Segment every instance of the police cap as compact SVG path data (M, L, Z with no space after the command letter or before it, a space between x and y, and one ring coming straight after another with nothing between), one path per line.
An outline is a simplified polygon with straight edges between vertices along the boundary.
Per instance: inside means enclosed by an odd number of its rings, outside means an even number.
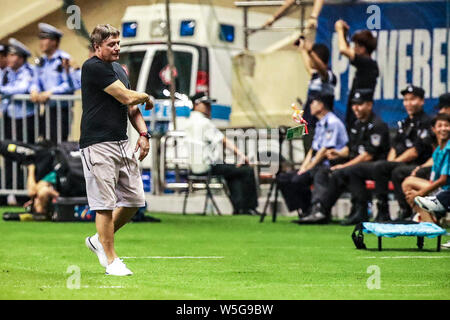
M414 95L423 99L425 94L424 88L423 90L422 88L412 85L413 84L408 84L406 88L401 91L401 93L404 97L404 95L410 93Z
M9 38L8 43L9 44L8 49L8 53L16 54L22 56L26 58L32 55L31 54L31 53L25 45L16 39L14 38Z
M5 54L7 53L8 49L7 45L1 44L0 45L0 53Z
M59 39L63 36L63 32L62 32L58 29L46 23L39 23L38 26L40 32L39 33L39 38L44 39L42 38L51 39Z
M439 96L439 101L437 106L436 107L437 109L441 109L446 107L450 107L450 93L446 93Z
M351 103L354 104L360 104L366 102L373 102L373 95L374 93L372 89L356 89L351 98Z
M200 92L191 97L191 98L193 105L200 103L204 103L209 104L216 102L217 100L210 97L204 92Z

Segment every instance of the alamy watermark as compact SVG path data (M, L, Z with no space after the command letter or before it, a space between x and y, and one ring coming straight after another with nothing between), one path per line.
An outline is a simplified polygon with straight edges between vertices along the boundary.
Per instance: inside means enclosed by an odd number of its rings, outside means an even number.
M66 285L66 287L71 290L76 289L80 289L81 285L81 271L79 266L75 265L71 265L67 267L66 273L71 275L67 278Z
M380 30L381 28L381 10L379 6L377 5L371 5L367 7L366 13L371 15L367 18L366 23L366 25L369 30Z
M366 282L366 285L369 290L380 289L381 289L381 270L379 266L375 265L370 265L367 269L366 273L370 274L370 275Z
M66 21L66 26L70 29L72 30L77 29L77 30L81 29L81 10L79 6L75 5L71 5L67 8L66 12L69 16Z

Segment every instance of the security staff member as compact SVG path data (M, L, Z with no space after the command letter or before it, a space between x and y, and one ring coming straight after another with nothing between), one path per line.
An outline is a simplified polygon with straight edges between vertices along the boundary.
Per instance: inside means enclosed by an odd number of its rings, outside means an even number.
M28 94L33 80L33 68L27 63L27 59L31 54L27 47L23 43L11 37L8 42L7 66L7 80L5 80L5 84L0 86L0 95L2 96L1 107L3 118L4 130L3 135L4 139L11 139L23 142L35 143L34 109L34 105L28 101L24 103L22 100L13 100L12 96L19 94ZM13 166L11 161L5 160L6 189L19 188L23 188L23 177L20 173L17 177L17 185L13 185Z
M315 196L317 200L313 205L313 209L310 215L302 219L300 223L317 223L326 219L330 219L332 208L342 193L347 187L353 190L353 186L349 186L350 173L354 171L358 171L365 165L369 164L373 161L386 158L389 148L389 131L387 125L377 116L373 112L373 91L370 89L357 89L351 99L351 103L353 111L357 120L353 124L349 131L349 142L346 147L339 151L335 149L331 149L327 151L326 157L330 160L336 161L340 159L343 163L335 165L330 168L330 178L327 185L323 188L314 189ZM363 220L367 220L367 202L365 207L353 200L352 212L354 216L361 216Z
M219 175L224 177L231 194L231 200L234 210L233 214L250 214L255 215L259 214L256 210L258 203L256 184L253 168L249 166L249 159L230 141L223 134L210 119L211 115L211 103L216 101L209 97L204 93L198 93L192 97L193 109L187 122L185 127L187 142L189 146L189 160L190 170L195 174L204 174L209 171L213 175ZM223 147L227 148L235 154L239 159L239 164L228 164L224 163L223 154Z
M279 173L277 177L277 184L282 193L289 211L298 210L299 217L306 216L313 200L310 187L314 185L314 189L327 188L328 174L330 166L334 164L327 159L325 155L328 149L333 149L340 150L346 146L348 142L348 136L343 122L332 112L334 96L329 94L317 93L311 99L310 107L311 109L311 115L319 119L316 124L316 128L312 142L312 147L306 155L300 169L292 171Z
M72 94L75 90L74 84L70 76L71 71L64 68L64 64L70 60L70 55L59 49L60 40L63 34L60 30L46 23L38 23L39 30L40 48L43 55L38 61L36 67L36 74L31 92L32 101L36 102L45 103L49 100L51 95L66 94ZM71 112L68 101L60 101L61 109L60 131L58 134L57 102L53 100L49 104L49 110L50 124L46 123L46 114L41 117L40 122L41 134L55 143L67 140L69 132L69 112ZM50 128L50 135L48 138L46 129L49 124Z
M432 143L433 141L431 129L431 118L427 116L423 110L424 98L425 93L423 89L409 84L401 93L404 97L403 102L406 111L408 115L404 120L398 122L398 126L396 135L392 142L392 146L388 154L387 160L381 160L373 163L365 170L353 171L351 175L350 185L355 186L354 196L356 196L360 202L365 202L370 199L370 195L364 186L365 180L370 179L375 180L375 196L377 200L377 216L376 221L381 222L390 220L388 201L387 197L388 193L388 184L391 179L394 186L394 194L402 210L408 210L408 205L405 200L401 185L403 179L418 166L426 162L431 155L433 150Z
M7 81L7 46L2 44L0 44L0 86L5 85L6 85Z
M23 104L21 100L12 100L11 96L18 94L29 94L32 83L34 71L32 67L27 63L27 59L31 54L27 47L23 43L11 37L9 41L7 60L7 80L5 80L5 85L0 85L0 95L2 95L2 109L5 114L5 127L4 131L5 139L13 139L33 143L35 139L34 134L34 107L32 103ZM22 123L26 122L25 137ZM15 122L15 128L13 128L13 122Z

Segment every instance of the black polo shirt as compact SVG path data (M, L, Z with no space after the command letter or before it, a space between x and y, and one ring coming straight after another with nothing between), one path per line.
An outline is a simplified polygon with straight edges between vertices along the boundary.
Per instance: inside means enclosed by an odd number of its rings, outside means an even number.
M349 141L347 145L349 149L349 154L350 160L361 154L367 151L373 158L373 160L385 160L390 149L389 142L389 130L387 125L377 116L373 112L365 123L358 120L355 121L349 131Z
M119 79L127 88L130 88L128 77L121 65L115 62L110 63L93 56L84 63L82 67L81 79L82 101L82 110L83 110L81 122L80 148L84 148L96 143L110 141L118 141L127 139L127 130L128 106L121 103L112 96L105 92L104 89Z
M397 123L398 125L396 135L393 140L392 145L396 152L397 157L405 151L413 147L418 151L418 158L410 162L416 164L421 164L428 160L432 156L434 139L433 138L433 134L431 128L431 119L422 109L411 118L409 116Z
M356 89L370 89L374 91L377 83L377 79L379 75L379 70L378 65L376 61L370 57L362 55L355 54L355 58L349 62L353 65L356 69L348 99L346 116L346 120L345 122L347 126L350 126L356 119L351 107L351 100L355 93Z

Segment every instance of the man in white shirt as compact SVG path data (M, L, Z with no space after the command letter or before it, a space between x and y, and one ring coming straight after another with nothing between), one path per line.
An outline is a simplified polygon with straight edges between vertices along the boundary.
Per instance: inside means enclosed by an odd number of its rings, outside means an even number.
M192 173L197 174L203 174L209 171L213 175L219 175L224 177L230 190L232 203L234 210L233 214L259 214L256 210L257 204L257 192L253 169L249 165L249 160L243 153L239 151L235 145L227 139L224 135L214 124L211 120L211 103L216 101L203 93L199 93L192 97L193 109L187 124L185 128L187 141L189 144L189 162ZM238 164L225 164L223 160L223 146L231 151L238 157Z

